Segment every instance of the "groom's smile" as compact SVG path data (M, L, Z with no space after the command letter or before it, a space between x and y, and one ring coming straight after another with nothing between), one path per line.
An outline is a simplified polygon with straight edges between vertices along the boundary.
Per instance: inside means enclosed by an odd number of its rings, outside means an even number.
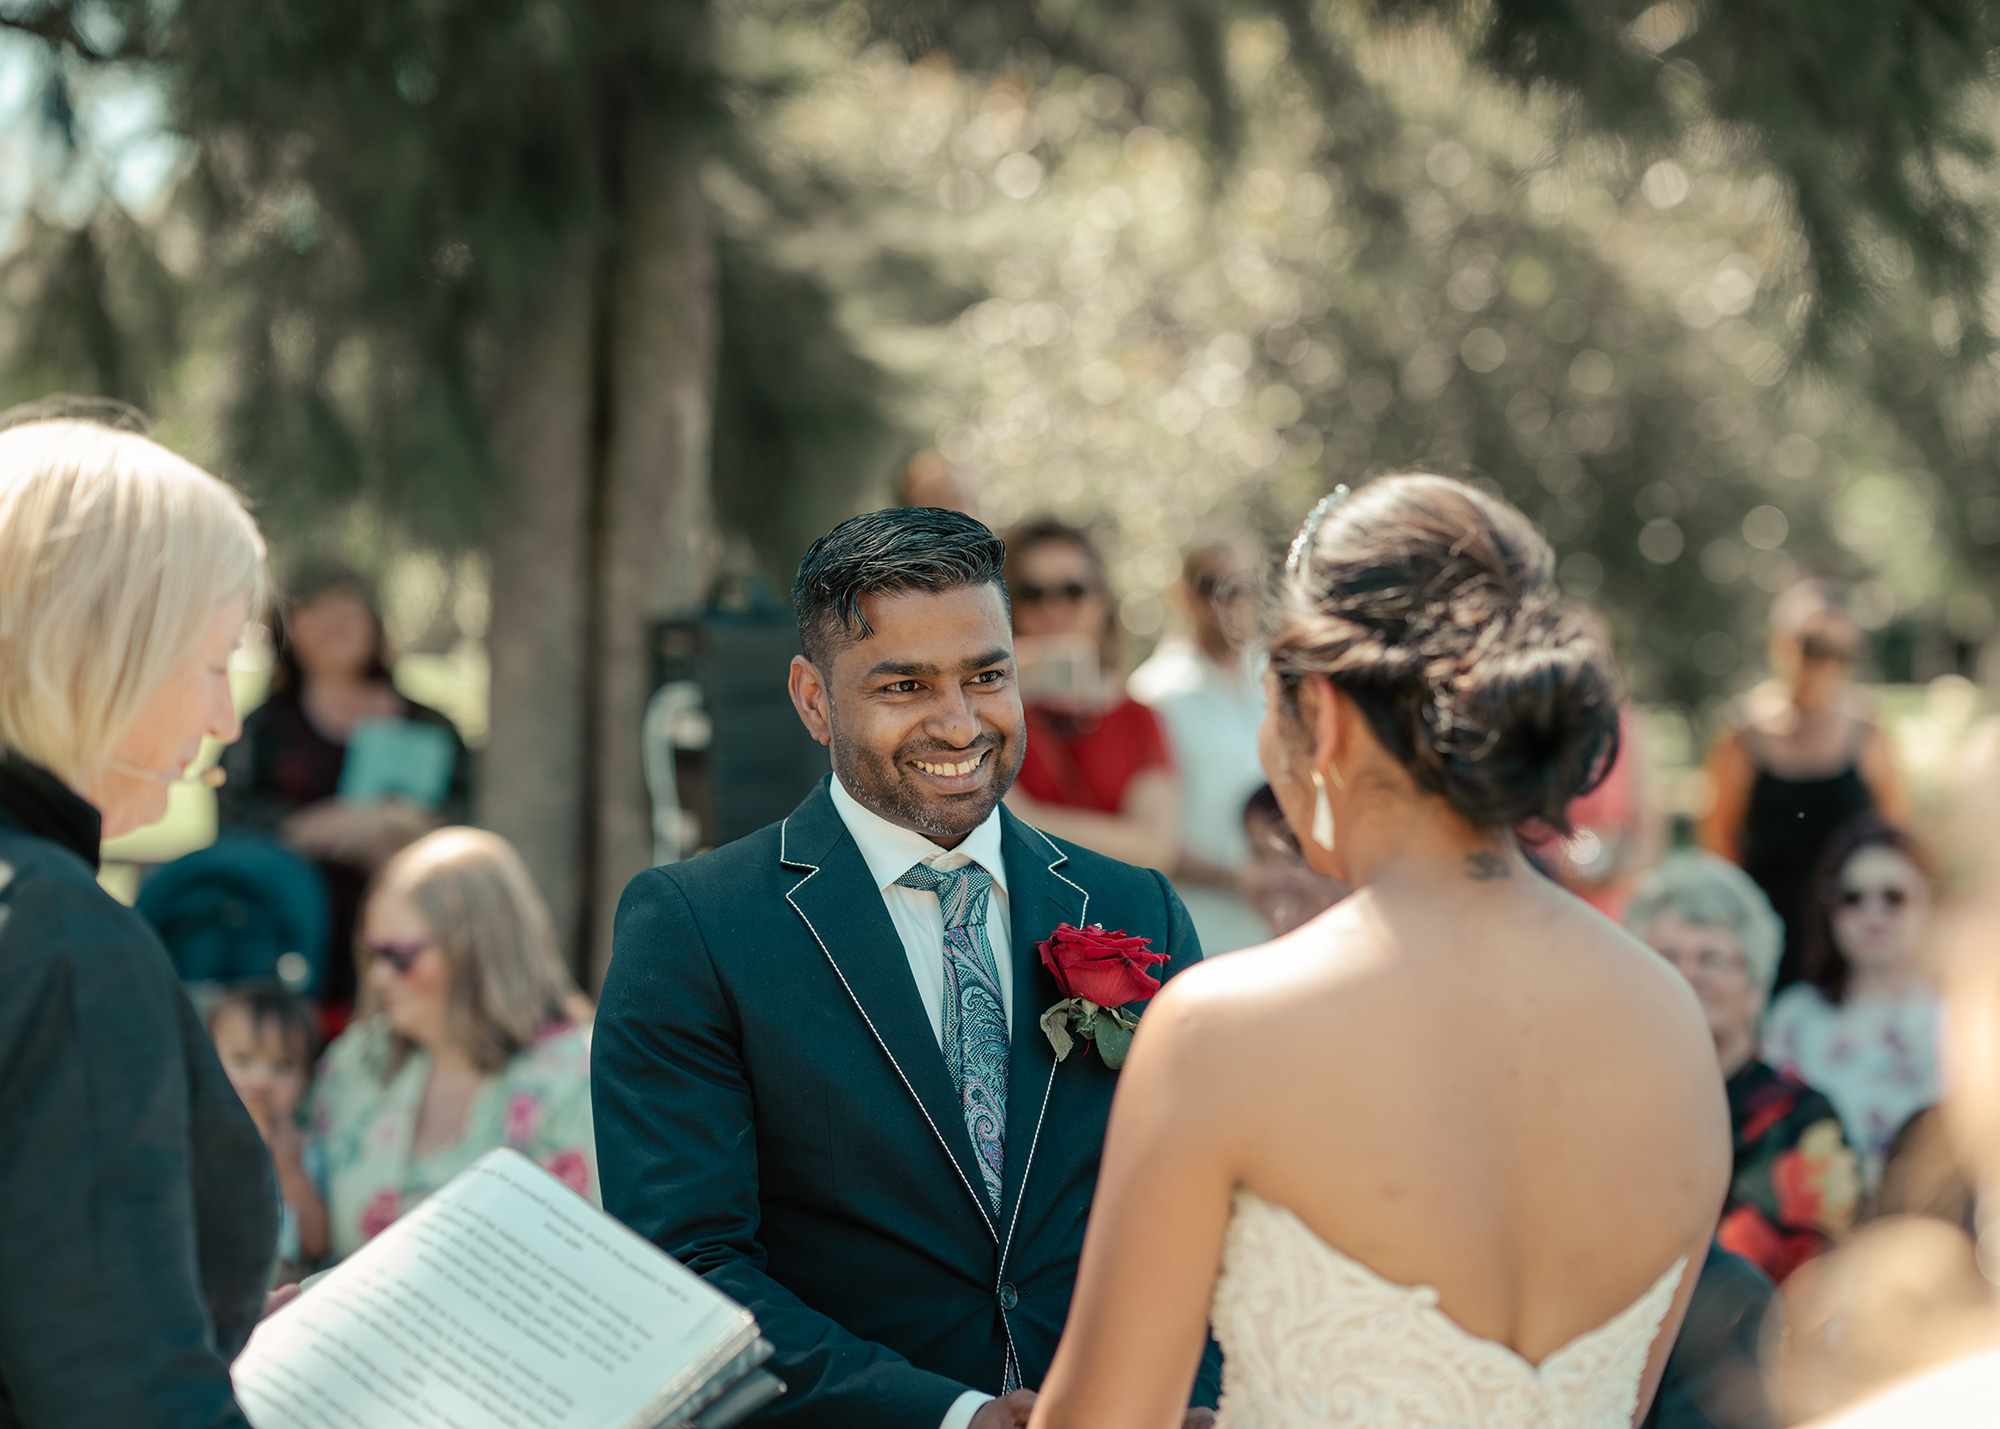
M1000 586L985 582L942 590L894 590L863 596L857 604L866 624L815 663L802 657L793 665L792 694L799 713L815 736L830 745L835 773L852 797L881 816L951 848L988 817L1011 786L1025 754L1025 723L1015 678L1011 625Z
M945 763L931 760L917 759L911 761L917 769L936 780L954 782L969 781L971 776L984 767L987 753L982 751L974 757L957 762Z

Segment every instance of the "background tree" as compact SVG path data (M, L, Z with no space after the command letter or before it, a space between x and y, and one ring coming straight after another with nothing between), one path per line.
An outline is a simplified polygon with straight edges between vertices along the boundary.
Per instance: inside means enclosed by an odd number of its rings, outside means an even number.
M700 604L719 568L758 568L781 586L805 538L886 485L893 453L930 439L986 476L995 520L1044 503L1115 526L1134 633L1152 634L1176 543L1220 517L1276 535L1327 483L1418 462L1486 479L1542 518L1563 550L1565 583L1614 611L1646 692L1693 704L1750 648L1762 593L1807 564L1869 579L1876 615L1947 610L1966 633L1992 614L1971 578L2000 536L1985 435L2000 395L1985 358L1989 7L1980 3L1547 6L1530 0L1373 6L1265 0L781 4L758 0L442 0L424 5L48 0L0 11L0 26L39 45L39 121L57 161L5 276L15 299L3 381L17 395L59 386L124 395L162 412L168 436L251 487L286 551L329 542L480 555L491 579L491 712L480 817L521 844L578 950L602 956L611 899L649 847L635 731L650 679L650 623ZM133 220L108 177L90 107L113 85L166 97L157 139L186 153L170 202Z

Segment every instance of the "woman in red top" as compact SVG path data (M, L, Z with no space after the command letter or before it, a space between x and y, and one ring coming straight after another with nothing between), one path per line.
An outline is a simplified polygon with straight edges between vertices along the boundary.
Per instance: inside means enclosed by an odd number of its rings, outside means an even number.
M1164 735L1154 712L1125 695L1115 661L1114 614L1103 564L1085 532L1051 518L1028 522L1008 535L1006 565L1028 735L1025 761L1007 801L1017 815L1052 834L1131 864L1171 870L1178 856L1178 787Z

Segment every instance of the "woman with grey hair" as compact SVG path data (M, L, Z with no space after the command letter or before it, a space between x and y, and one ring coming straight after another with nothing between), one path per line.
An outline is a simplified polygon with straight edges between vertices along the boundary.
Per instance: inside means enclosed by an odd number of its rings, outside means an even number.
M1821 1093L1756 1059L1758 1026L1782 956L1783 927L1762 890L1738 867L1710 854L1690 852L1672 856L1640 883L1627 910L1626 926L1687 978L1709 1024L1726 1085L1734 1137L1734 1171L1717 1241L1780 1281L1852 1227L1859 1193L1858 1165L1831 1104Z

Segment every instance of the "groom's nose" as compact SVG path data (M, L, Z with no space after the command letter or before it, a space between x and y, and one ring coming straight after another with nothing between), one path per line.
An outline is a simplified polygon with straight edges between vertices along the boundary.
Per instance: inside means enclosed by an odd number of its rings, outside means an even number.
M979 736L980 724L969 697L963 687L954 683L940 692L939 702L926 721L926 733L931 737L956 747L964 747Z

